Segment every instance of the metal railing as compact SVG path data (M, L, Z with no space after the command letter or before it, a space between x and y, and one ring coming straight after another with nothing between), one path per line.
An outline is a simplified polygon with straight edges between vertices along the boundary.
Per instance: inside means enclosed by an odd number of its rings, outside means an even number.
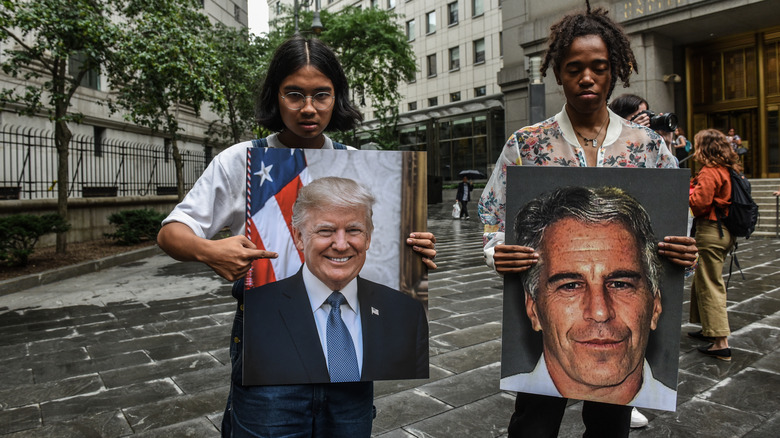
M142 196L176 194L175 166L171 155L164 146L113 139L103 139L96 143L95 138L87 135L74 135L69 145L69 197L82 197ZM57 169L58 157L52 132L31 127L3 126L0 130L0 199L36 199L57 198ZM205 151L182 150L184 165L184 181L185 191L189 189L205 169L207 157Z

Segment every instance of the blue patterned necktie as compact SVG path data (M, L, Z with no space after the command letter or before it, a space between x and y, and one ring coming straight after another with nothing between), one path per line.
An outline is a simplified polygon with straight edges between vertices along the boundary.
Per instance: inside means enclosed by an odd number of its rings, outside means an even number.
M347 299L339 291L335 291L326 299L331 308L327 320L326 331L328 362L330 378L330 382L354 382L360 380L360 376L355 349L352 338L341 316L340 305Z

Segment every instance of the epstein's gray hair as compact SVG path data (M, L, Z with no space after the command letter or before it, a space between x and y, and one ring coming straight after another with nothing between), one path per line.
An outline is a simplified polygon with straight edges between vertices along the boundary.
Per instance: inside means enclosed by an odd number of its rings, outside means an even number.
M654 294L658 294L661 269L661 264L657 249L657 244L648 214L638 201L621 189L614 187L587 188L583 187L563 187L547 193L529 202L518 212L514 227L516 245L527 246L539 251L546 229L560 220L570 218L586 224L604 224L615 223L624 225L637 240L642 266L650 289ZM539 262L519 275L525 291L535 299L538 291L541 270L545 254L541 254Z
M372 235L373 227L372 215L375 198L367 188L351 179L338 177L322 177L311 182L300 190L296 201L293 206L292 226L301 231L312 210L324 210L332 208L362 208L366 213L366 222L368 234Z

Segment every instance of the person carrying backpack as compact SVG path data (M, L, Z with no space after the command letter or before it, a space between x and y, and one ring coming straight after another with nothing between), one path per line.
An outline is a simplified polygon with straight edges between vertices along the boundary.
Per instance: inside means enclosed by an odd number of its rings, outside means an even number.
M727 305L726 286L721 274L725 258L735 243L735 237L728 228L719 224L719 218L728 213L728 208L731 203L732 184L730 170L740 173L742 169L737 156L725 135L718 130L708 129L696 133L694 140L694 158L703 166L696 176L693 189L690 194L689 205L695 218L695 234L699 255L698 266L695 271L691 289L690 322L701 324L702 330L694 332L688 332L688 336L711 343L697 349L703 354L723 360L730 361L732 355L727 338L730 332L727 314Z

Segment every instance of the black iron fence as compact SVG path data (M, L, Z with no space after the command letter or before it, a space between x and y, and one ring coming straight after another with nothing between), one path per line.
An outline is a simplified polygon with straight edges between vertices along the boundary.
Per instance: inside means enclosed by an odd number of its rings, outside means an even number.
M173 159L168 147L114 139L98 139L85 135L74 135L70 143L69 164L69 197L82 197L142 196L176 194L176 174ZM57 197L57 154L53 132L28 127L4 126L0 128L0 160L0 199L41 199ZM190 189L192 185L202 173L209 157L204 151L183 150L185 192Z

